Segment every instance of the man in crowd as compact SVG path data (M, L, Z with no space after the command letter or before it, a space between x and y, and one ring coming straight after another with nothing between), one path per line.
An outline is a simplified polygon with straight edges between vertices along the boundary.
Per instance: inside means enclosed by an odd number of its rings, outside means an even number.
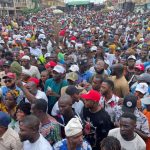
M137 117L135 132L139 135L144 139L147 139L148 138L150 133L149 130L148 120L147 119L139 109L138 111L137 104L137 97L132 94L128 94L127 97L126 95L123 101L123 105L121 106L115 107L115 119L116 123L114 124L118 125L118 123L122 114L126 112L129 112L133 114Z
M102 95L101 99L100 100L100 105L107 111L110 116L112 121L114 122L115 116L114 107L116 107L118 105L119 97L117 96L113 93L114 89L114 85L113 81L109 80L104 80L101 85L101 87L100 91Z
M23 149L26 150L32 149L33 150L52 150L52 148L48 141L39 133L40 120L36 117L32 115L29 115L25 117L20 123L20 130L19 134L21 142L23 142Z
M83 139L83 130L82 132L83 128L81 122L81 120L80 119L76 117L77 118L72 118L65 127L65 131L66 139L64 139L61 141L60 141L54 145L54 150L63 149L78 149L80 150L84 148L84 150L92 150L92 149L88 142L84 140Z
M21 150L22 148L22 144L19 138L19 137L18 133L11 128L8 127L9 123L10 125L11 120L10 116L7 114L1 111L0 112L0 150Z
M85 106L83 110L83 118L85 122L85 134L87 139L93 148L93 150L98 150L99 148L99 144L102 139L106 137L109 131L113 126L109 115L108 114L99 104L100 98L101 98L101 94L98 92L94 90L90 90L88 93L84 94L81 95L81 97L84 101Z
M74 85L69 85L66 90L66 94L70 96L71 96L72 100L72 107L76 113L77 114L81 115L83 108L84 104L83 103L80 99L80 93L82 93L82 88L81 90L76 88ZM53 115L51 116L55 116L59 115L59 111L58 102L56 102L53 108L51 114Z
M63 79L63 76L65 72L65 68L63 66L57 65L56 65L53 70L53 78L47 80L45 84L45 91L48 97L48 113L51 114L51 111L55 103L56 103L60 96L61 92L61 88L65 86L67 86L67 81Z
M55 143L60 140L60 129L59 125L56 120L56 119L47 114L47 102L43 99L37 99L32 105L32 110L31 110L34 115L38 117L41 123L40 132L49 143L53 145Z
M115 93L118 97L122 98L128 94L129 92L129 86L127 80L126 81L125 77L123 73L124 73L124 66L121 64L116 64L112 66L112 73L110 73L114 76L112 76L112 80L114 83L114 89Z
M125 113L121 116L120 121L120 127L118 128L113 129L109 131L108 135L111 136L115 137L116 138L120 141L121 145L122 150L123 149L130 150L131 148L133 149L140 150L144 150L146 149L146 145L144 141L138 134L134 132L134 130L136 126L136 116L134 114L130 113Z
M32 65L31 64L31 58L29 56L25 55L21 58L21 60L22 68L28 70L29 70L30 74L31 72L32 77L36 77L36 78L40 79L40 73L37 67Z

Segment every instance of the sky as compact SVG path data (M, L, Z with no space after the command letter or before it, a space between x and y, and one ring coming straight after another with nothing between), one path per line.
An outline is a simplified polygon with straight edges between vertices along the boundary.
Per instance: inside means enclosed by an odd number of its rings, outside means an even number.
M92 2L97 3L95 4L101 3L105 0L89 0ZM74 1L80 1L78 0L64 0L65 4L66 3ZM79 0L82 1L88 1L86 0Z

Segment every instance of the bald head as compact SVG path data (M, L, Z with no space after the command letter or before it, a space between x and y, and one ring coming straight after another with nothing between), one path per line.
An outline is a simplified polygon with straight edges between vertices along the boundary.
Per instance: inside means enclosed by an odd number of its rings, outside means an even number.
M36 116L32 115L29 115L25 117L21 122L21 124L22 124L27 127L31 129L33 129L33 130L38 132L40 123L40 121Z
M67 105L67 104L72 105L72 99L70 95L65 94L60 97L58 102L61 103L63 103Z
M113 72L114 70L115 75L119 74L123 74L124 68L125 67L121 64L116 64L112 66Z
M73 101L71 97L72 96L70 96L66 94L62 96L61 96L58 101L59 110L62 115L68 115L68 113L72 111L72 101Z

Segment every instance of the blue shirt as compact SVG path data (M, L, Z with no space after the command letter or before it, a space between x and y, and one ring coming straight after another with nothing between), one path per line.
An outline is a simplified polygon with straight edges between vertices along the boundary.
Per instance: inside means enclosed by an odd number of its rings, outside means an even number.
M90 71L86 71L86 72L82 74L78 73L78 83L80 83L84 81L85 81L89 82L93 75Z
M68 150L67 145L67 141L68 140L64 139L58 142L53 146L53 150ZM81 146L76 148L76 150L92 150L92 149L90 145L87 141L83 141L82 145Z

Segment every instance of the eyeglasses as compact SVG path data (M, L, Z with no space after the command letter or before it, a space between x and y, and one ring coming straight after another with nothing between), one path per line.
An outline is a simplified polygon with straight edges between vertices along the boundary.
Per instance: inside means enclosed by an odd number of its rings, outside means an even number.
M10 84L12 80L10 79L4 81L5 83L9 82Z

